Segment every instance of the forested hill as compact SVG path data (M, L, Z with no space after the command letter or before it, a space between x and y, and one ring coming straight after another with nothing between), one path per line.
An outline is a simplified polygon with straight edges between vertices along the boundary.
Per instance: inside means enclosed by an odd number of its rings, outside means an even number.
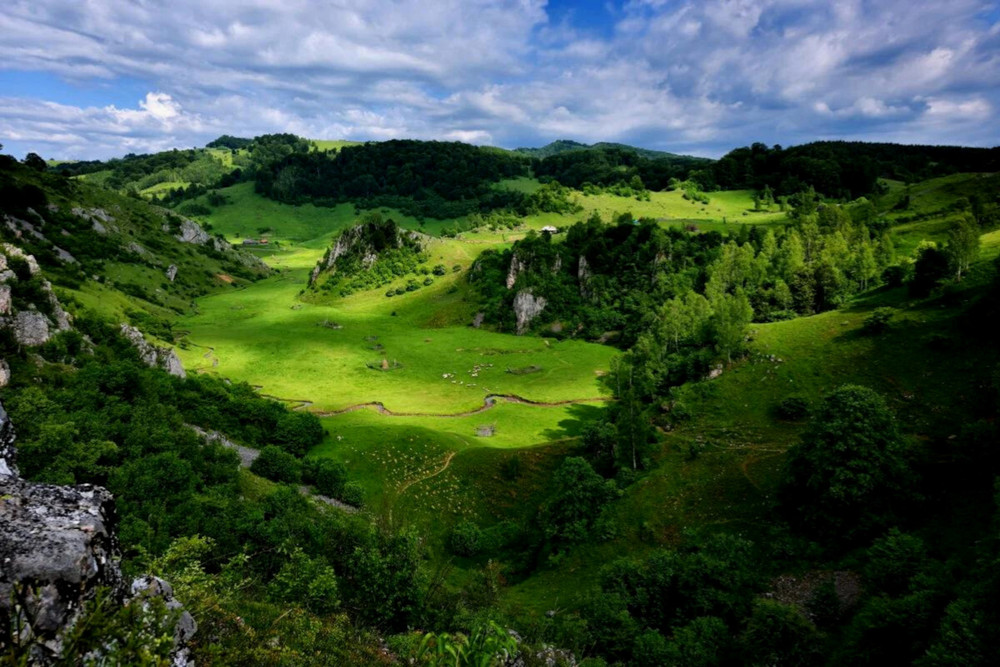
M528 174L528 162L525 158L502 151L481 148L457 142L429 142L395 140L345 147L335 154L315 152L295 152L280 160L255 170L255 179L257 191L276 200L291 203L313 202L321 205L352 201L366 207L392 206L413 214L440 218L455 217L478 211L504 207L515 193L495 190L492 186L498 181Z
M826 197L854 199L875 192L878 178L902 180L909 183L959 172L994 172L1000 170L1000 147L982 148L834 141L810 143L785 149L780 146L769 147L761 143L732 150L708 169L698 172L696 178L704 189L746 189L763 190L766 186L779 195L789 195L811 187Z
M0 241L13 244L34 256L53 284L109 316L124 317L145 329L152 320L189 310L193 299L209 292L247 284L270 272L258 259L212 235L194 221L144 201L49 172L40 157L20 163L6 155L0 158Z
M598 142L590 145L570 140L556 140L544 146L536 148L528 147L517 148L514 152L535 158L542 159L569 152L579 151L612 149L630 152L647 159L673 159L697 161L704 163L711 163L710 159L677 154L669 152L649 149L613 142Z

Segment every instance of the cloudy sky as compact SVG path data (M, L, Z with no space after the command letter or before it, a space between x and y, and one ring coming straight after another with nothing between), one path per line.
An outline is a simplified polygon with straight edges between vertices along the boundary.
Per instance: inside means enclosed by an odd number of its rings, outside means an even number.
M247 136L270 132L292 132L306 137L377 140L400 137L450 139L508 147L540 145L559 138L617 141L713 157L754 141L787 145L823 138L979 145L1000 145L1000 0L632 0L600 2L549 0L6 0L0 5L0 139L5 152L67 158L102 157L202 145L222 133Z

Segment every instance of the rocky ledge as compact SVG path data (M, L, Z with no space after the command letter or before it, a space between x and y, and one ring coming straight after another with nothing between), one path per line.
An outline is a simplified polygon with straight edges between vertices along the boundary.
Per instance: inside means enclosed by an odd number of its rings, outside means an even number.
M63 486L34 483L20 478L16 464L14 430L6 413L0 405L0 619L17 620L4 625L17 629L17 637L0 637L0 646L7 638L29 648L29 664L39 665L60 664L65 636L81 617L85 604L104 588L118 605L146 604L152 595L163 598L167 609L177 613L174 635L173 664L178 667L192 664L185 645L197 629L194 620L173 597L169 584L149 575L125 585L119 563L120 555L115 531L115 508L112 494L102 487L91 485Z

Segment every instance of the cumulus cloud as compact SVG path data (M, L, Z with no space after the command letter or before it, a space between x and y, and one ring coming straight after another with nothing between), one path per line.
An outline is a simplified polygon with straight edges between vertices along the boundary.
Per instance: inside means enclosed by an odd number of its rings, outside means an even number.
M0 10L0 70L52 74L65 84L57 105L45 92L0 98L0 140L11 149L65 157L107 156L130 151L199 145L221 133L245 135L282 130L322 138L383 139L398 137L441 138L509 146L537 144L557 138L631 141L654 147L712 155L757 140L787 144L829 137L997 144L994 119L1000 98L1000 34L995 1L829 0L629 0L609 6L604 27L591 24L571 13L556 21L544 0L360 0L350 3L253 0L240 3L173 2L8 0ZM131 105L93 107L72 102L72 89L100 83L113 89L122 80L146 86L147 96Z

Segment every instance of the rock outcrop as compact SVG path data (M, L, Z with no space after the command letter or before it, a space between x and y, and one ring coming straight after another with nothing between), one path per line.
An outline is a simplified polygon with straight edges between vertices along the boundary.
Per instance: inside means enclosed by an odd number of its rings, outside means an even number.
M587 298L589 295L589 284L592 274L589 265L585 256L581 255L578 262L577 277L581 296Z
M166 277L170 282L174 282L178 271L178 267L172 263L167 269L165 273Z
M179 377L187 377L181 361L172 348L154 346L145 339L140 331L134 327L126 324L122 324L120 330L122 334L138 350L141 360L148 366L162 368L170 374Z
M345 230L337 238L335 243L326 253L310 274L309 285L313 284L323 272L329 271L335 275L339 259L354 256L359 258L362 269L370 269L378 260L380 253L389 248L401 248L407 245L412 245L419 251L420 247L429 237L420 233L401 229L392 221L380 222L365 222Z
M544 309L547 304L547 300L540 296L536 297L528 290L522 290L515 295L513 306L516 318L516 331L518 335L524 334L530 324Z
M16 464L15 432L6 413L0 405L0 614L17 621L19 644L27 649L31 664L42 665L55 664L62 655L64 638L82 616L85 604L104 588L116 604L147 604L151 596L162 596L167 608L177 613L174 637L173 664L179 667L191 664L186 645L197 628L194 620L173 598L169 584L153 577L142 577L126 587L119 565L120 554L114 529L115 513L113 497L105 488L87 484L67 486L34 483L20 478Z
M25 253L20 248L6 243L0 245L0 328L10 329L15 339L20 345L35 346L46 343L54 334L71 328L71 317L62 307L49 282L41 277L39 265L33 256ZM18 284L23 280L35 283L28 292L41 297L20 310L16 309L14 296L17 292ZM23 274L19 277L12 267L18 260L27 268L27 278Z
M526 263L519 258L515 251L512 255L510 265L506 279L506 286L508 290L513 288L519 275L527 269Z

